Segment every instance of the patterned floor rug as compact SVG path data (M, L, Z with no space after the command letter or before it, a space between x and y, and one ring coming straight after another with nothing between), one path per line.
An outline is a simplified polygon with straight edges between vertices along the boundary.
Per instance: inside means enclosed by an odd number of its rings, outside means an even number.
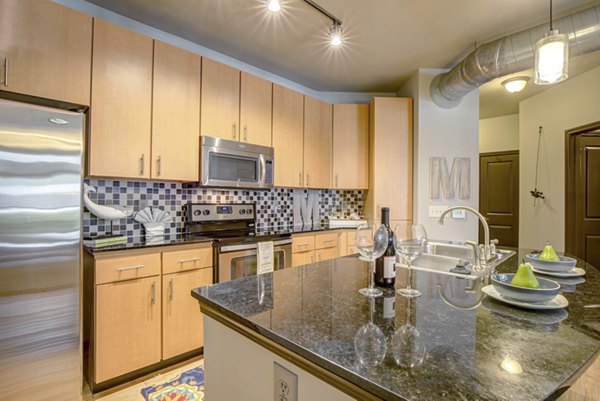
M204 397L204 372L202 367L197 367L182 373L176 379L160 384L144 388L140 391L146 401L202 401Z

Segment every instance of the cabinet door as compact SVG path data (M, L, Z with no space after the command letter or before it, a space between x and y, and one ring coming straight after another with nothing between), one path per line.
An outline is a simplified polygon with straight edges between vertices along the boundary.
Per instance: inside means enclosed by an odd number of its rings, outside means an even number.
M314 263L315 261L315 251L308 251L304 252L292 253L292 267L293 267Z
M240 90L240 71L207 58L202 58L201 117L200 134L215 137L231 140L239 140L239 120Z
M337 246L329 248L316 250L315 253L315 258L317 262L333 259L339 257L339 250Z
M369 106L365 104L335 104L333 110L333 187L343 189L368 189L369 160L368 156L369 148Z
M154 48L153 106L152 111L152 156L151 177L169 180L190 181L198 181L199 167L199 136L200 114L200 76L201 60L200 56L155 40Z
M275 174L274 178L275 186L282 187L302 187L303 183L303 150L304 146L303 141L304 105L303 95L299 93L275 84L273 84L273 146L275 154Z
M272 146L272 83L263 79L241 72L241 79L240 106L240 113L241 141L264 146Z
M96 318L95 337L96 341L95 354L96 359L95 374L95 382L99 383L118 376L147 366L160 361L161 357L161 330L160 276L155 276L136 280L96 285Z
M304 174L305 178L304 187L313 188L329 188L331 185L331 166L332 134L332 105L309 96L305 96L304 127Z
M371 104L370 119L371 123L370 144L370 188L366 194L365 215L370 222L380 222L380 207L390 207L390 221L410 221L412 217L412 98L375 98Z
M92 78L92 101L90 123L89 174L95 176L138 178L150 178L151 98L152 100L153 42L150 38L99 19L94 19L93 71Z
M0 42L0 90L8 91L85 105L90 105L91 49L92 42L92 17L49 1L29 0L2 0L0 4L1 27Z
M192 289L213 283L213 268L208 268L201 269L178 273L163 275L163 359L167 359L198 348L203 347L203 320L198 301L190 295Z

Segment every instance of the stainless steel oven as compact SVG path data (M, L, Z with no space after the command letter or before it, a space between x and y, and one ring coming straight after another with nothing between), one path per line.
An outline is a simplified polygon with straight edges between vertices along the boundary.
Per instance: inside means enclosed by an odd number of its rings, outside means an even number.
M257 243L227 244L217 245L217 278L219 282L228 281L234 279L251 276L257 274ZM273 250L273 258L274 270L278 270L291 267L291 246L292 240L290 238L273 241L274 245Z
M274 270L278 270L291 267L291 247L292 241L290 233L265 230L256 231L256 204L218 204L190 203L183 206L183 211L185 226L185 232L190 235L195 235L214 238L214 259L216 263L216 280L220 282L249 276L257 274L257 249L260 242L273 241L273 256Z
M274 156L273 148L217 138L201 136L201 184L207 186L254 188L273 188Z

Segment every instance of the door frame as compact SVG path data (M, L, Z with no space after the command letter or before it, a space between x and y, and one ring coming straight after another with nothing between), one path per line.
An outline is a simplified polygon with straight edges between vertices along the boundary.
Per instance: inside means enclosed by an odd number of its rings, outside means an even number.
M517 155L519 160L519 170L517 176L518 180L517 184L516 193L519 194L520 190L520 149L510 150L487 152L479 153L479 180L481 179L481 161L482 157L494 156ZM519 225L520 227L520 199L517 203L516 221L517 223L517 244L520 239ZM478 237L480 238L480 242L483 243L483 237L482 226L478 225ZM479 208L481 208L481 186L479 181L479 188L478 200Z
M600 120L592 123L570 129L565 131L565 251L570 254L574 255L578 255L578 249L576 249L576 215L576 199L575 176L577 169L576 163L577 157L576 141L578 137L583 135L600 137L600 133L594 133L594 131L600 131Z

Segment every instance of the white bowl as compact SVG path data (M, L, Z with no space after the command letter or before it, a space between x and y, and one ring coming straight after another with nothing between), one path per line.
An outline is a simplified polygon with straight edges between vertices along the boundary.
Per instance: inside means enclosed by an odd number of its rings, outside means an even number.
M559 256L560 260L558 261L548 261L539 259L540 254L526 254L526 262L530 263L534 267L539 270L542 270L552 272L567 272L575 268L576 264L576 259L564 256Z
M491 276L493 286L502 296L523 302L545 302L549 301L558 295L561 285L554 281L537 277L536 277L540 286L539 288L530 288L517 286L510 284L515 274L495 274Z

